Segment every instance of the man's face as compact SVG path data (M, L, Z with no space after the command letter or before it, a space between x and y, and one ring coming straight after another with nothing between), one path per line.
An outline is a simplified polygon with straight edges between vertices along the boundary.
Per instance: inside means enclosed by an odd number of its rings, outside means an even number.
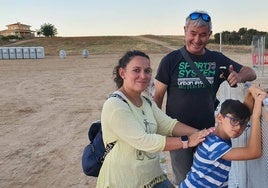
M211 35L211 31L209 31L209 27L208 26L204 26L198 27L194 26L193 21L190 21L188 26L184 28L185 34L186 47L189 52L196 55L201 55L205 53L205 48L209 39L210 35Z

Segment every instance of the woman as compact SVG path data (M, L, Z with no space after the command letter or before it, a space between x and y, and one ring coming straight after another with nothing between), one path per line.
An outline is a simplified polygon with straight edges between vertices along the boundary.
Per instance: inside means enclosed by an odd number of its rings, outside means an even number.
M174 187L161 169L159 162L159 152L191 147L195 146L204 140L207 135L213 131L214 128L200 131L170 118L152 101L148 101L142 96L142 92L145 91L150 82L152 75L149 56L142 52L138 51L129 51L120 59L118 64L114 69L114 80L118 88L116 93L122 96L128 103L116 97L111 97L104 103L101 116L104 144L107 144L116 141L114 146L105 159L100 172L97 183L97 187L102 188L113 188L164 187Z

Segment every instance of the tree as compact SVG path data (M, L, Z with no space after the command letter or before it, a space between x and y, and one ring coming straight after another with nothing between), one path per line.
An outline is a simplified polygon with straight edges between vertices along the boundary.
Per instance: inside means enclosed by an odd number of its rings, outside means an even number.
M224 31L221 33L222 35L222 41L224 44L239 45L251 45L252 39L252 38L254 35L267 36L268 34L267 32L262 31L258 31L255 29L248 29L244 27L242 28L240 28L238 32L234 31L230 32L228 31ZM220 42L220 33L216 33L214 36L214 41L212 42L218 43ZM266 47L268 45L267 43Z
M57 30L54 25L53 25L49 23L44 23L46 24L41 25L40 31L42 35L44 35L46 37L53 37L57 35Z

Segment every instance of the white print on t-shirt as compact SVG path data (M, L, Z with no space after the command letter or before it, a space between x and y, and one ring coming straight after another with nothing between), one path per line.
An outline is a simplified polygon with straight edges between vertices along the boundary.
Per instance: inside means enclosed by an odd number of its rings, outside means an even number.
M179 88L185 89L200 88L204 88L206 87L200 79L201 78L178 78L178 82L177 83ZM210 84L214 83L213 82L213 79L215 78L212 77L206 77Z

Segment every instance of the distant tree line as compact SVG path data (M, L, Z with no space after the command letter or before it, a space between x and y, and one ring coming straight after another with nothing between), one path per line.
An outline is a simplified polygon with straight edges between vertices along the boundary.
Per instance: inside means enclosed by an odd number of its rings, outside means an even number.
M0 39L2 39L4 41L20 40L24 39L24 37L23 36L9 35L7 36L1 36Z
M268 39L268 32L258 31L255 29L240 28L238 31L239 32L234 31L230 32L231 31L223 31L222 34L222 42L223 44L232 45L251 45L251 43L254 35L255 36L266 36L267 41ZM214 33L214 40L210 42L219 43L220 43L220 33L216 33L215 35ZM268 42L266 42L265 46L267 49L268 45Z

